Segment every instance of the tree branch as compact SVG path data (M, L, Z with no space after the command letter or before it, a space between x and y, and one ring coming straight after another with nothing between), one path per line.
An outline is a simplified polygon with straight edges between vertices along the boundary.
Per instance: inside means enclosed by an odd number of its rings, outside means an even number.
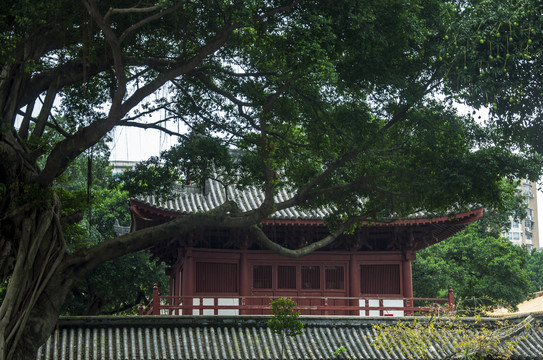
M185 1L179 1L177 4L171 7L156 14L150 16L146 18L131 26L122 33L119 39L121 44L127 36L132 32L155 20L159 19L164 16L175 11L183 5ZM138 13L151 12L162 8L158 5L153 7L143 8L117 9L111 9L110 11L112 14L117 13Z
M256 211L258 212L259 216L264 218L267 217L274 212L274 201L275 185L277 182L277 178L271 157L274 150L274 144L268 138L266 121L267 115L271 110L274 104L289 87L294 79L295 78L290 78L284 85L268 98L268 100L262 111L260 118L261 146L261 150L263 161L264 187L264 200Z
M45 166L38 178L38 182L43 185L50 184L56 176L63 172L68 163L88 147L93 145L116 125L129 111L137 106L144 99L166 83L166 82L193 71L205 58L213 53L226 43L232 32L242 25L226 23L209 42L202 46L196 55L185 61L180 58L172 69L159 73L156 78L137 90L123 102L123 97L126 91L124 70L122 66L123 62L118 41L109 25L105 23L98 11L95 0L83 1L86 8L90 11L91 15L103 30L113 52L116 76L118 77L118 86L115 97L107 118L98 119L72 136L56 144L48 158ZM288 6L274 9L260 16L256 20L265 18L281 11L285 11L299 2L295 1Z
M134 116L128 117L124 117L121 121L120 123L126 122L133 121L144 116L152 114L160 110L169 110L168 105L171 105L171 103L167 103L169 104L165 104L155 107L149 109L138 113Z
M60 90L64 86L77 83L83 80L83 74L86 73L88 77L96 75L103 71L107 70L108 66L105 62L97 64L89 64L83 65L79 62L73 61L61 65L55 68L36 75L29 83L28 89L18 105L19 109L20 108L31 103L42 93L48 89L51 83L56 82ZM83 71L83 66L86 69Z
M57 86L56 82L52 82L47 92L39 114L36 123L34 130L31 135L31 139L37 139L41 137L45 128L47 120L50 114L57 92Z
M213 120L209 115L203 113L204 110L189 93L180 86L176 81L171 81L187 98L193 106L195 110L194 111L196 116L200 118L205 122L214 126L228 133L236 136L245 140L249 143L254 143L252 141L241 133L234 130L226 127ZM177 115L182 118L175 110L169 109L169 111ZM188 122L183 120L186 125L192 128L192 127ZM252 121L254 120L248 115L245 115ZM244 114L239 114L243 117L245 117Z
M207 56L214 52L227 41L228 37L235 28L234 26L227 26L221 31L207 44L200 49L200 52L191 59L185 62L181 62L178 66L166 72L160 74L144 86L135 91L130 97L117 107L115 102L112 107L107 118L98 119L86 127L81 128L76 134L58 143L53 149L48 159L45 167L38 178L39 183L45 185L51 183L55 177L62 172L70 161L81 153L86 148L93 145L109 131L132 109L137 106L141 101L161 87L168 81L191 71Z
M26 140L28 137L28 133L30 125L30 121L32 117L32 113L34 108L34 105L36 100L35 98L33 102L28 103L21 125L19 129L18 134L20 138Z
M216 93L226 98L236 105L241 106L246 106L253 107L257 104L242 101L237 98L232 94L222 89L216 85L206 76L200 71L196 71L193 76L202 82L207 88Z
M167 134L171 136L176 136L180 137L184 135L183 134L170 130L164 127L158 125L158 124L176 118L172 116L162 120L152 123L144 123L129 121L124 121L120 123L119 122L119 126L135 127L145 129L153 129L158 130Z
M109 113L115 113L122 103L122 99L126 93L126 75L124 69L124 63L121 48L121 42L117 37L110 25L108 20L104 17L101 17L98 7L96 4L95 0L82 1L90 15L100 28L110 48L113 58L113 66L115 70L115 77L117 81L115 93L112 99L112 105Z
M261 228L255 225L249 227L250 233L254 236L258 243L264 247L281 255L293 258L301 257L309 254L330 244L334 241L356 222L362 220L359 218L355 219L353 218L343 224L329 235L316 242L295 250L286 248L274 242L268 238Z
M240 228L249 226L263 220L252 216L240 216L239 209L236 203L232 201L228 201L207 213L198 213L180 217L163 224L133 232L122 236L110 239L87 249L82 249L72 255L68 255L65 264L65 268L72 271L74 277L79 278L103 262L119 257L126 254L144 250L163 241L168 241L173 236L177 236L203 227L218 226L232 228Z

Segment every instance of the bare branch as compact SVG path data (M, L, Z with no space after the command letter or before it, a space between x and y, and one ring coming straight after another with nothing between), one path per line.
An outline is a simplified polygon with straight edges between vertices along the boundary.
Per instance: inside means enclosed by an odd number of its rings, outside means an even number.
M154 6L142 8L133 7L129 8L113 8L108 11L108 14L120 14L137 13L141 13L152 12L158 10L162 8L159 4Z
M207 213L200 213L179 217L166 223L134 232L118 237L107 240L88 249L82 249L75 253L68 256L65 263L66 269L71 267L75 277L80 277L98 265L104 262L121 256L130 253L146 249L161 242L170 240L172 236L177 236L203 227L218 226L232 228L244 228L263 220L252 216L247 216L239 213L239 208L236 203L232 201L228 201Z
M59 174L65 169L70 160L74 158L82 152L82 150L94 144L116 125L129 111L135 107L148 96L157 90L167 82L179 76L187 73L193 70L205 57L214 52L224 44L235 27L231 25L225 27L207 44L202 47L197 55L185 62L181 62L177 66L170 70L159 74L156 78L150 81L144 86L135 91L132 95L123 102L119 104L117 101L122 101L121 93L117 89L116 99L113 103L107 118L99 119L87 126L82 128L74 135L58 143L53 149L48 159L45 167L39 176L38 182L44 185L50 183Z
M235 104L239 106L246 106L253 107L257 104L242 101L235 97L233 94L222 89L216 85L206 76L201 72L199 71L194 73L194 77L200 80L207 88L216 93L226 98L231 101Z
M39 73L30 81L28 90L25 94L18 106L20 108L33 102L38 96L40 94L47 90L52 82L56 82L60 90L64 86L77 83L83 80L83 74L86 73L88 77L96 75L103 71L107 70L108 66L105 62L98 64L86 64L85 70L83 72L83 65L76 61L63 64L53 69Z
M163 120L152 123L145 123L128 121L124 121L119 124L120 126L135 127L145 129L153 129L158 130L172 136L177 136L182 138L183 134L173 131L159 125L158 124L174 118L176 118L172 116Z
M166 103L168 104L163 104L159 106L151 108L147 110L138 113L137 115L129 117L125 117L120 123L121 124L124 122L132 121L142 117L145 116L155 113L156 111L163 110L169 110L168 107L171 103Z
M153 21L159 19L164 16L175 11L181 7L184 3L182 0L175 5L167 9L156 14L150 16L146 18L131 26L122 33L119 40L122 43L127 36L132 32ZM162 8L159 6L155 6L148 8L144 8L118 9L114 9L110 11L113 13L126 13L135 12L139 13L155 11Z
M46 122L50 114L53 103L57 93L57 86L56 82L52 82L46 94L45 98L43 102L42 107L38 116L34 130L31 135L31 138L37 139L42 135L46 125Z
M128 64L138 66L147 66L151 68L156 69L160 68L167 69L171 68L178 63L178 59L174 58L156 57L126 57L124 61ZM143 71L149 71L147 69Z
M189 100L193 106L195 110L195 115L202 119L205 122L214 126L219 129L228 133L236 136L245 140L250 143L254 142L248 138L241 133L237 132L234 130L223 126L217 122L212 119L211 115L202 113L206 110L201 108L193 97L175 81L172 81L173 84L180 89L180 90ZM182 120L182 118L174 109L169 109L169 111L178 115ZM186 125L192 128L192 127L188 122L183 120ZM254 120L248 115L245 115L252 121ZM243 113L241 116L244 117Z
M95 0L83 1L83 2L89 13L93 19L99 26L110 48L113 57L113 61L117 83L114 97L112 99L112 103L111 112L115 112L122 102L122 100L126 92L126 76L124 69L121 47L121 41L119 40L110 26L108 21L105 17L101 17L98 7L96 4Z
M36 99L34 101L30 102L27 106L18 134L21 139L25 139L26 140L28 136L28 134L32 112L33 112L34 106Z
M115 97L107 118L98 119L72 136L56 144L51 153L43 170L39 175L38 182L43 185L50 184L57 175L64 171L68 163L86 148L93 145L116 125L129 111L137 106L144 99L166 83L166 82L193 71L207 57L225 44L233 31L241 25L226 23L220 31L204 45L200 49L197 54L187 60L180 59L171 69L160 73L156 78L150 81L144 86L138 89L129 97L123 101L123 97L126 90L126 82L119 42L109 25L105 23L98 11L95 0L82 0L92 17L100 26L113 52L115 68L118 84ZM297 1L288 6L275 9L257 18L262 19L290 8L299 2Z
M337 229L330 234L320 240L296 250L286 248L270 240L260 227L254 225L249 228L250 232L255 238L259 244L268 249L284 256L295 258L301 257L307 255L332 243L350 227L356 222L363 220L360 218L353 218L343 224Z
M51 115L50 117L52 122L53 123L49 122L46 125L51 128L58 132L60 134L65 137L67 137L71 136L71 134L64 130L56 120L54 116Z

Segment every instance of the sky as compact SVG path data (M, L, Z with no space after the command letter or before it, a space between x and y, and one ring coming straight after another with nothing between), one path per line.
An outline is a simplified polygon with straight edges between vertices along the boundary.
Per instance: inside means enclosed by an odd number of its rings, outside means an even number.
M177 143L177 138L168 135L153 129L143 129L127 127L118 127L113 130L111 135L114 141L110 144L111 153L110 160L142 161L147 159L151 156L158 156L162 150L166 150Z

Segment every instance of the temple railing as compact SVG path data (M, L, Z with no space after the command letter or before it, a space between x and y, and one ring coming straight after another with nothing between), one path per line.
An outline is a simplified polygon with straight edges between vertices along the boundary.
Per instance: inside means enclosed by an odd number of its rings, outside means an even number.
M376 297L344 297L286 296L297 303L296 309L303 315L348 316L412 316L433 314L438 315L454 312L454 294L452 288L449 288L448 298L398 298ZM146 306L140 305L139 315L271 315L271 301L285 296L172 296L160 296L156 283L153 292L153 300Z

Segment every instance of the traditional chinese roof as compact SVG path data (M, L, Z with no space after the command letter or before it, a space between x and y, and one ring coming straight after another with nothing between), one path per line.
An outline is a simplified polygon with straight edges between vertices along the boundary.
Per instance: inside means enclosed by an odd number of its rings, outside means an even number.
M157 196L147 196L134 199L130 202L137 207L173 218L178 216L210 211L230 200L234 200L242 212L246 212L257 209L262 203L264 199L263 192L253 187L241 190L233 186L224 187L219 181L207 180L205 194L197 187L191 185L183 187L179 190L179 196L173 200L163 201ZM406 219L400 220L391 220L371 223L372 226L416 225L445 223L451 220L462 222L467 219L471 222L482 216L482 208L476 210L455 214L439 215L420 212L413 214ZM320 222L330 214L332 209L324 207L313 209L303 209L298 207L279 210L270 216L268 222L279 223L284 220L288 223L292 221L301 221L309 224L313 221ZM292 194L287 190L283 188L274 197L275 203L280 203L291 198Z
M416 214L405 219L393 219L361 224L353 234L342 234L331 244L320 250L325 251L388 251L415 252L441 241L455 234L483 215L483 208L444 216ZM183 187L175 200L163 202L153 196L130 200L130 209L132 216L132 231L161 224L178 217L200 212L207 212L229 200L235 200L242 211L248 211L258 208L264 199L262 193L252 188L244 191L229 186L226 191L218 181L208 181L205 192L194 186ZM312 210L293 208L279 211L261 223L262 229L272 241L287 248L296 249L319 240L328 235L330 231L323 221L332 209L323 208ZM234 249L242 247L253 250L262 249L244 229L206 228L176 237L171 241L151 248L153 255L171 266L177 261L178 249L186 246L222 249ZM281 202L292 197L286 190L282 190L275 196L275 201Z
M199 188L192 186L186 186L182 188L177 199L169 201L160 201L158 197L154 196L149 196L138 199L142 203L147 204L158 209L179 214L189 214L209 211L219 206L228 200L232 200L236 202L242 212L250 211L258 208L262 203L264 199L264 194L260 190L253 187L241 190L233 186L224 187L219 181L209 180L206 183L205 194ZM291 208L280 210L269 217L273 219L306 220L321 220L331 213L329 209L323 208L308 210L303 210L299 208ZM280 189L273 199L278 203L285 201L291 198L292 194L285 189Z
M267 316L140 316L136 317L83 317L61 318L56 331L39 350L37 359L49 359L155 360L178 359L281 359L279 338L266 327ZM397 348L392 350L378 349L371 345L377 334L372 326L376 324L392 324L399 319L381 317L300 317L305 326L303 334L287 340L285 359L321 359L344 358L367 359L395 359L420 358L407 343L402 353ZM511 359L543 359L543 335L541 329L543 314L533 314L528 316L508 318L509 323L516 327L500 336L502 346L518 335L519 343ZM455 333L438 333L435 340L427 340L427 359L455 358L453 345ZM476 322L473 318L459 320L477 333L480 326L490 328L504 319L484 319ZM346 348L344 353L334 354L340 347ZM413 322L415 318L404 318L399 321ZM417 318L418 323L428 321L428 318Z

